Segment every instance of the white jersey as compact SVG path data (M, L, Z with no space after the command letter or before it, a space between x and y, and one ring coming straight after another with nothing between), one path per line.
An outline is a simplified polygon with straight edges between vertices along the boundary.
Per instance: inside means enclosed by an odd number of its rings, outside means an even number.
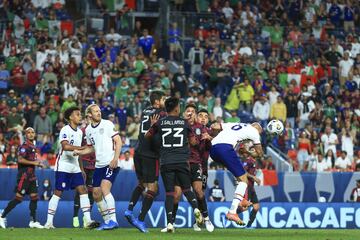
M70 173L76 173L81 172L80 166L79 165L78 156L73 156L73 152L71 151L64 151L62 148L61 143L64 141L68 141L69 144L75 146L81 146L83 137L83 133L80 128L74 129L69 125L65 125L61 130L59 136L60 150L55 166L55 171L65 172Z
M113 137L117 135L119 131L115 131L115 127L113 123L108 120L102 119L99 124L95 126L91 125L91 124L87 126L85 130L87 142L88 145L92 145L95 149L96 161L95 167L100 168L108 166L113 159L115 153L114 146Z
M211 141L212 145L221 144L228 144L233 145L234 149L238 143L245 141L252 141L254 145L255 144L261 144L260 135L257 129L250 124L240 123L226 123L222 124L222 131Z

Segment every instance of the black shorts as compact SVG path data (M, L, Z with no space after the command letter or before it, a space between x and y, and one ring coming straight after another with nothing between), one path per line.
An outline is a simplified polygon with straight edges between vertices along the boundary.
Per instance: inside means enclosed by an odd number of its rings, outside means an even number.
M166 192L174 192L175 185L176 185L180 186L183 190L192 188L191 187L190 172L189 165L186 163L183 163L179 164L174 164L162 165L161 168L161 174Z
M190 164L191 180L191 182L199 181L203 181L203 174L201 164L191 163Z
M158 159L144 156L135 152L134 157L134 162L135 170L138 180L143 182L146 183L153 183L157 181L158 181L159 173L159 163Z
M84 169L86 176L86 181L85 183L88 190L88 191L92 191L93 189L93 177L95 169L85 169L87 168Z
M203 174L202 177L202 189L205 190L207 189L207 184L208 176L205 174Z
M20 171L17 176L17 183L15 189L15 193L18 193L22 195L31 194L37 194L38 192L38 187L37 180L35 176L35 175L24 172L20 173Z
M254 204L255 204L259 203L257 195L254 187L249 187L248 190L248 200L252 202Z

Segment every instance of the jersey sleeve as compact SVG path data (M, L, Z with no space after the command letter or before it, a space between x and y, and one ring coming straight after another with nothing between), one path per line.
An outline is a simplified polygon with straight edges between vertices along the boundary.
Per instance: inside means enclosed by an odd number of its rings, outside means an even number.
M21 145L18 149L18 156L20 156L24 158L25 158L27 153L27 148L23 145L25 144Z
M108 136L112 138L113 137L119 134L119 132L115 130L115 125L110 121L108 121L107 128Z
M67 132L65 127L61 129L59 136L59 141L60 145L63 141L68 141L69 143L69 133Z

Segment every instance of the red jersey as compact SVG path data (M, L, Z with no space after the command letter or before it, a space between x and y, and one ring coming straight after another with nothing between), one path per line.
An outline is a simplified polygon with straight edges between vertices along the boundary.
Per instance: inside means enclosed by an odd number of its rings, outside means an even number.
M247 157L243 162L243 166L244 168L247 172L248 173L254 176L256 175L256 171L257 169L256 164L256 160L251 157ZM254 185L254 180L252 178L248 178L248 185L249 187L253 187Z
M205 141L201 141L202 134L206 132L207 132L205 127L201 124L196 122L192 125L190 125L191 130L194 135L199 143L198 145L194 146L190 146L190 155L189 160L190 164L202 164L203 160L202 155L202 149L204 149L206 144Z
M18 67L14 67L12 71L12 77L13 75L12 81L13 85L17 87L25 87L25 83L24 74L25 73L22 67L20 66L16 66Z
M18 147L18 156L20 156L25 159L29 161L37 161L36 149L35 145L30 142L31 141L27 141ZM21 172L34 173L35 166L33 165L27 165L19 163L18 166L19 173L21 170Z
M95 152L93 152L93 153L81 156L81 158L83 165L84 169L93 170L95 169L95 165L96 159ZM83 133L82 147L83 146L87 145L85 130L86 127L81 129Z

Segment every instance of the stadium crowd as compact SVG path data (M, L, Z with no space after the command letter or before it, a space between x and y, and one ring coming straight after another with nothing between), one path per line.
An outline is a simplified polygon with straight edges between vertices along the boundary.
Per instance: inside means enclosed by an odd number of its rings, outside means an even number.
M130 10L125 6L119 10L116 29L105 26L103 31L98 32L95 39L89 39L85 26L78 26L72 33L66 22L72 19L63 7L65 1L55 1L50 5L36 5L37 1L2 1L0 12L6 23L0 48L0 138L0 151L3 165L16 165L16 148L23 140L23 130L28 126L34 127L37 135L36 141L40 154L49 165L54 165L59 130L65 125L63 112L74 104L84 108L91 103L97 103L101 106L103 118L113 121L119 130L124 145L122 150L127 160L137 140L140 124L140 115L147 102L150 89L163 91L168 95L179 96L183 107L188 103L194 102L199 109L208 109L212 121L222 122L259 121L263 127L272 118L283 120L286 127L284 134L277 138L263 137L264 143L271 143L287 154L295 169L299 171L360 171L359 131L360 104L360 45L359 38L360 6L358 1L344 0L284 0L242 1L198 0L195 10L214 14L215 21L200 19L193 35L193 45L184 51L190 62L179 66L177 73L169 70L169 61L175 59L182 46L182 34L176 23L171 25L168 34L169 57L161 58L155 54L158 44L147 29L143 29L139 20L129 36L120 35L122 14ZM260 167L272 169L271 160L266 159L259 163ZM185 1L175 1L177 10L188 9ZM105 4L99 4L99 11L107 10ZM122 164L131 169L131 164ZM213 163L212 168L220 167Z

